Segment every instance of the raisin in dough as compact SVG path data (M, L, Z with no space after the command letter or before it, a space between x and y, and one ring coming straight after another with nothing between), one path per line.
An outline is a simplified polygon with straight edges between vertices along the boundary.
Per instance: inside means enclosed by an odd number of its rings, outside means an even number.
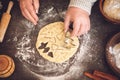
M55 23L51 23L43 27L39 32L36 43L36 47L40 55L44 58L52 62L61 63L67 60L75 54L79 46L79 41L77 37L73 37L71 41L71 43L69 43L69 44L69 48L66 48L66 44L67 46L68 44L67 44L63 41L65 41L64 24L63 22L53 22ZM70 32L66 33L70 36Z
M119 20L120 20L120 0L105 0L103 9L106 15L114 19Z

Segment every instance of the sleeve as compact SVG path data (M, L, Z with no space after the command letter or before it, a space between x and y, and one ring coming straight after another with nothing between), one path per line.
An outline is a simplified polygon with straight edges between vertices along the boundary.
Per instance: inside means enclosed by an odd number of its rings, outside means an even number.
M69 8L70 7L77 7L82 9L86 11L90 14L91 14L91 9L93 5L97 0L70 0Z

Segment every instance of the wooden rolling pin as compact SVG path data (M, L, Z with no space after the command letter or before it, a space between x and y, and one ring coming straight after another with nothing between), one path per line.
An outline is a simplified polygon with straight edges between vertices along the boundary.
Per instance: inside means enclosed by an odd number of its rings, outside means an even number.
M7 28L11 18L10 12L13 5L13 3L14 2L10 1L6 12L4 13L3 13L0 24L0 42L2 42L4 38L4 36L6 32Z

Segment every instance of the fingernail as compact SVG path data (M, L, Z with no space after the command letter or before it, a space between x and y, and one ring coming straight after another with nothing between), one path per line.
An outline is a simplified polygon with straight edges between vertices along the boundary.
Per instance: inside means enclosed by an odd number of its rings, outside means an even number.
M36 21L34 24L35 25L37 25Z
M38 13L38 10L36 8L36 13Z

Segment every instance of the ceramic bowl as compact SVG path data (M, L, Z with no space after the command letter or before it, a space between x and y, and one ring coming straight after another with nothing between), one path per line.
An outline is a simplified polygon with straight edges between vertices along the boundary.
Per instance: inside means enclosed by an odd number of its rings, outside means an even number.
M109 40L108 44L107 42L106 51L106 58L108 63L111 68L116 74L120 76L120 68L118 68L118 66L116 64L116 59L112 51L113 47L117 44L120 43L120 32L116 34Z
M99 0L99 5L100 11L106 20L110 22L115 24L119 24L120 26L120 20L117 20L110 17L104 13L103 9L103 5L105 0Z

